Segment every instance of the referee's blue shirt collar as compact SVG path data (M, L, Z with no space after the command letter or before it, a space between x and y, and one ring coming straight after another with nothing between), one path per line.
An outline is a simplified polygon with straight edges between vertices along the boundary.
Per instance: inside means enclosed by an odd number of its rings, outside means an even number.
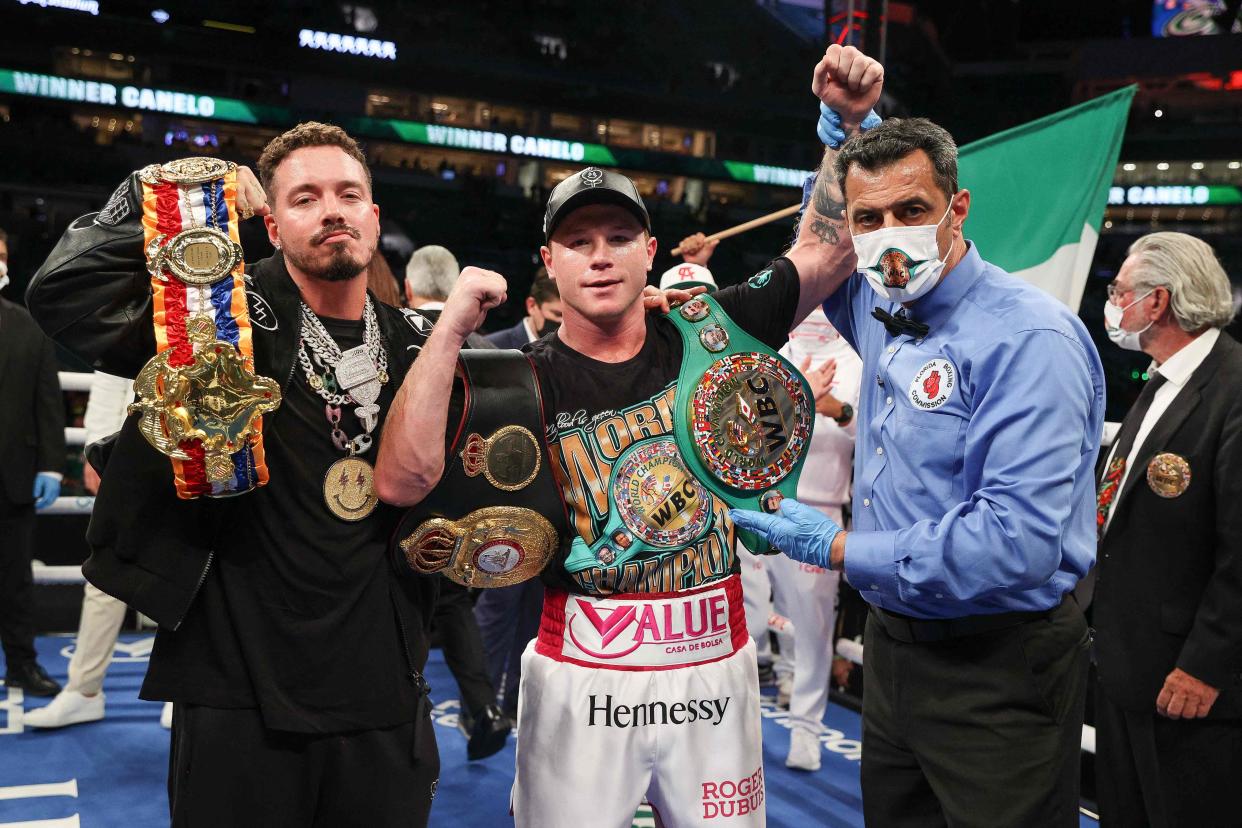
M945 275L932 291L912 303L907 313L915 320L929 325L933 330L949 316L953 309L983 275L984 271L984 264L973 243L966 241L967 249L960 261Z

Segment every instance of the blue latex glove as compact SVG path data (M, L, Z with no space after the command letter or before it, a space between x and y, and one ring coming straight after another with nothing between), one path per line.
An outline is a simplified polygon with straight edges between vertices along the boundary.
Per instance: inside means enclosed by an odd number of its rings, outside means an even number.
M820 107L820 116L817 126L817 134L821 142L830 148L837 149L844 143L845 139L841 116L837 112L821 102ZM860 124L860 130L865 131L873 128L881 123L881 119L872 109Z
M835 149L840 147L845 142L845 133L841 126L842 120L837 112L821 102L820 107L820 115L817 125L817 134L821 142L825 145Z
M826 569L830 568L830 553L832 542L843 530L833 520L814 508L788 498L781 501L779 514L768 514L757 511L731 509L728 514L737 527L750 530L760 535L775 547L792 559Z
M62 483L55 476L41 472L36 475L33 488L33 495L35 499L35 510L41 510L51 505L59 495Z

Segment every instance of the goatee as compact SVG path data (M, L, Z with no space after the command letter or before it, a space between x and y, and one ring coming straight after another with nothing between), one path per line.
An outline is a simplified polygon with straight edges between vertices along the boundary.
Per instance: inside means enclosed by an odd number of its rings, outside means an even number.
M344 242L336 244L329 260L323 264L306 260L286 247L284 251L285 258L308 276L325 282L341 282L353 280L365 272L368 261L356 259L347 250Z

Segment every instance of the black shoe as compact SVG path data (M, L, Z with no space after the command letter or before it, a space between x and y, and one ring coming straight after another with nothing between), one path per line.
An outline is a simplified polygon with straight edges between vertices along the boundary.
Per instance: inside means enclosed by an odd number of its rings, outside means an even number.
M458 717L458 728L467 739L467 760L479 760L493 755L502 749L512 728L510 721L495 704L486 707L477 719L470 717L463 707Z
M35 660L11 666L6 671L5 682L7 687L13 687L22 688L26 695L40 697L51 697L56 695L62 690L61 685L49 677L45 670Z

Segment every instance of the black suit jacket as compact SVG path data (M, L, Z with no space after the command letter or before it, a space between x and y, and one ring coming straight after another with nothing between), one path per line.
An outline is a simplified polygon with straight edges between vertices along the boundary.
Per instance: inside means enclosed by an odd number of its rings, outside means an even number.
M0 458L0 505L13 506L33 503L33 481L38 471L61 471L65 461L64 408L53 344L38 327L26 309L0 297L0 401Z
M1242 718L1242 346L1223 332L1211 351L1155 425L1136 454L1124 486L1114 503L1112 520L1099 548L1093 608L1099 678L1104 692L1119 706L1138 711L1152 711L1165 678L1176 667L1222 691L1210 714L1212 718ZM1192 472L1189 485L1181 495L1169 499L1156 494L1147 482L1147 467L1154 456L1168 451L1186 459ZM1101 452L1099 473L1107 461L1107 452Z
M524 317L515 326L497 331L487 335L487 339L497 348L506 349L521 349L530 341L525 325Z

